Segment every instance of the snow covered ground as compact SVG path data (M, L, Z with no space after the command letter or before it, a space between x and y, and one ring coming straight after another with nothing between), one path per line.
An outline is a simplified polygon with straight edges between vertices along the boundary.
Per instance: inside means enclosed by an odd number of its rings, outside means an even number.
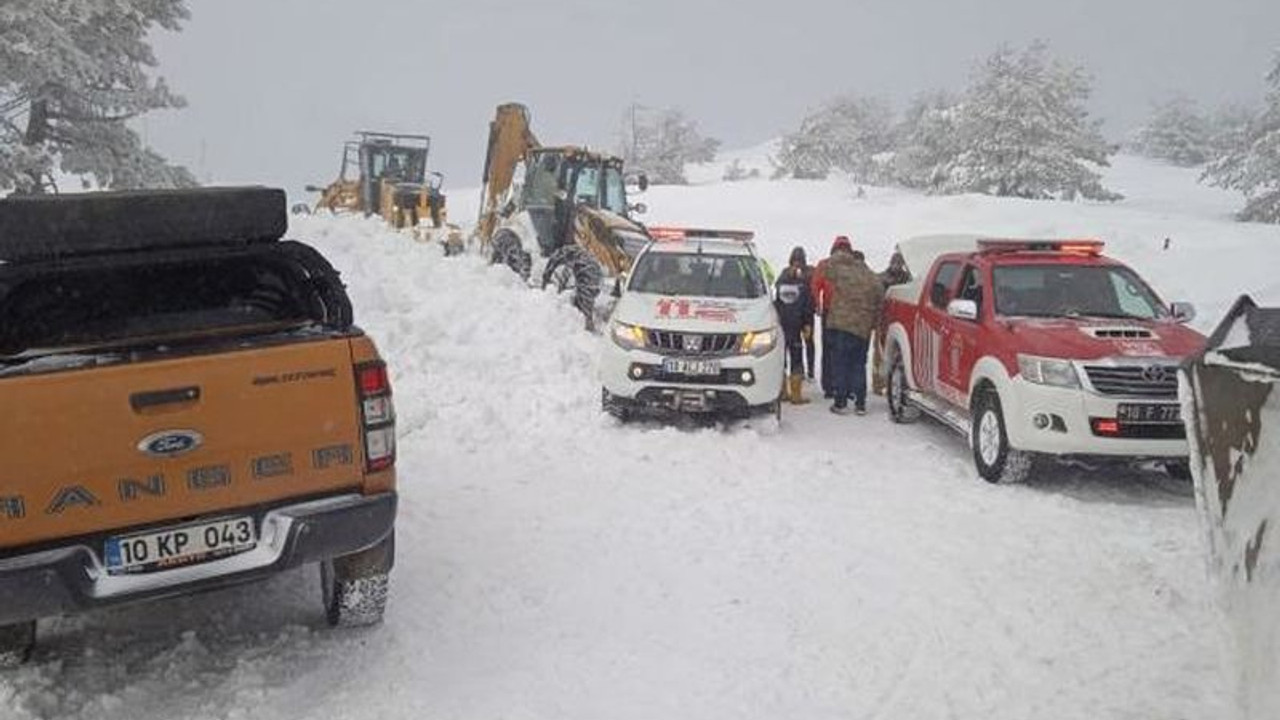
M781 429L764 422L722 430L619 424L601 415L594 367L598 343L566 304L471 256L450 259L364 219L297 218L291 234L319 245L346 275L361 322L392 363L400 423L401 510L391 606L383 627L335 633L322 628L317 571L300 570L260 585L44 623L36 662L0 678L0 718L9 719L534 718L578 719L731 718L1220 719L1233 713L1190 488L1145 472L1064 468L1025 487L991 487L976 478L964 441L933 425L893 427L875 402L868 418L834 417L819 403L788 412ZM1123 159L1111 175L1131 199L1115 206L1032 203L971 197L931 198L871 187L861 199L845 184L752 181L650 190L650 221L740 226L759 231L761 246L778 264L797 241L818 254L836 232L849 232L879 265L896 238L937 231L1102 235L1170 297L1199 303L1205 328L1240 289L1279 296L1280 229L1229 223L1233 199L1196 187L1184 172ZM454 219L471 217L466 193L454 193Z

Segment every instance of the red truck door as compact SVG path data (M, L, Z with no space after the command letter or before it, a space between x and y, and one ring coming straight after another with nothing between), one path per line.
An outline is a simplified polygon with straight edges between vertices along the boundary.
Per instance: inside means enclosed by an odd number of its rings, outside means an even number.
M946 261L937 265L927 285L928 290L918 309L912 333L912 371L920 390L932 394L938 394L942 373L943 354L948 345L949 319L946 313L946 307L951 298L961 265L958 261Z
M961 274L955 299L974 301L978 311L977 318L972 320L948 316L944 319L948 326L946 354L941 363L941 383L944 387L938 393L959 407L968 407L969 381L975 364L980 356L979 345L986 314L983 269L968 263Z

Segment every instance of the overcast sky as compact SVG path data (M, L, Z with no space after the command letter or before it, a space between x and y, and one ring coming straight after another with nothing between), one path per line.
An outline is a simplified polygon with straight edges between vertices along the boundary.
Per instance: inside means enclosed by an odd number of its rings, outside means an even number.
M435 138L430 166L446 174L446 188L478 186L489 120L496 103L519 100L532 110L535 131L544 142L614 146L628 103L680 107L731 148L757 144L794 128L807 111L841 92L878 94L900 106L913 94L930 88L963 86L975 62L1001 43L1048 39L1056 55L1084 65L1096 78L1093 106L1114 138L1141 121L1150 103L1181 91L1207 104L1258 99L1263 77L1280 42L1280 0L721 0L347 0L188 0L193 15L182 33L156 37L161 73L190 102L186 109L149 116L140 126L149 143L208 180L278 184L295 191L308 182L327 183L336 175L341 144L357 128L427 133Z

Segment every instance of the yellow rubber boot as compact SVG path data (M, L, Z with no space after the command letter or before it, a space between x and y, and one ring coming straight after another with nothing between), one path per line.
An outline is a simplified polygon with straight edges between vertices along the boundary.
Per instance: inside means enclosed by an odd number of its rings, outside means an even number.
M810 402L803 394L803 390L804 376L800 374L791 374L788 379L789 400L792 404L799 405L807 404Z

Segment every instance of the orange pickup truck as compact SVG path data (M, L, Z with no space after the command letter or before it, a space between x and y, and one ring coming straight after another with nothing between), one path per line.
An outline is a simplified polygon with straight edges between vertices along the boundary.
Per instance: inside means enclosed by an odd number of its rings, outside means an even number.
M0 556L0 666L21 664L35 645L36 619L124 602L183 594L261 578L302 564L319 564L326 615L332 625L368 625L381 619L394 555L395 483L395 424L387 371L372 341L353 324L351 305L337 272L316 250L302 243L283 240L287 224L284 192L263 187L0 199Z

